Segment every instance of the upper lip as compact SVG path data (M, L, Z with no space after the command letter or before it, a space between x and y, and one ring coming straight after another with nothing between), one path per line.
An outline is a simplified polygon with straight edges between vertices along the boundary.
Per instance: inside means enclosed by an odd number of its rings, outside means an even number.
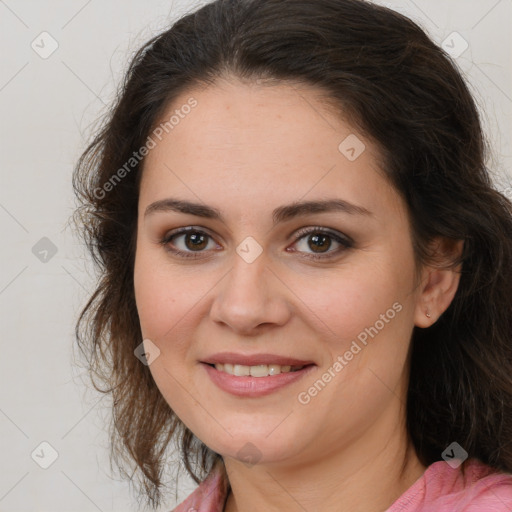
M201 361L204 363L211 364L231 364L235 365L251 366L275 364L283 366L287 365L292 366L304 366L316 363L310 360L301 360L291 357L267 353L246 355L229 352L223 352L221 353L214 354Z

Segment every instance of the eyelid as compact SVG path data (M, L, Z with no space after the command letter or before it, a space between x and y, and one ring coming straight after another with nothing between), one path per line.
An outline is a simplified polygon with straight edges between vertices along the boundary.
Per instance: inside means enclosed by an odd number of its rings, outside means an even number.
M311 226L306 226L298 230L294 234L294 238L295 242L299 240L302 236L312 233L321 233L326 234L332 237L337 240L341 243L354 244L354 240L352 238L345 234L332 229L320 226L313 225Z
M206 236L215 241L214 237L205 228L197 226L187 226L185 227L177 228L168 232L166 232L159 242L167 251L184 257L192 258L205 257L200 254L208 251L184 251L175 248L173 249L168 248L168 245L171 241L171 239L184 235L190 232L194 233L198 233Z
M354 246L354 242L352 238L340 232L325 227L312 225L314 226L306 226L294 232L293 237L293 244L295 244L305 237L310 234L322 233L330 237L337 243L341 245L341 249L330 251L323 253L305 253L293 250L306 258L315 260L332 258L337 256L342 252L352 248ZM189 232L205 235L217 243L213 235L210 234L207 229L199 226L187 226L167 232L159 242L167 251L184 257L193 258L198 258L207 257L202 255L210 252L205 250L199 251L184 251L175 248L171 249L167 247L170 242L173 238L185 235Z
M324 253L304 253L300 251L292 251L296 252L306 259L320 261L318 260L323 260L327 261L335 258L341 256L341 253L353 248L355 244L352 238L340 232L320 226L308 226L298 230L294 234L294 240L293 244L295 244L310 234L322 233L328 236L342 247L335 250L330 250Z

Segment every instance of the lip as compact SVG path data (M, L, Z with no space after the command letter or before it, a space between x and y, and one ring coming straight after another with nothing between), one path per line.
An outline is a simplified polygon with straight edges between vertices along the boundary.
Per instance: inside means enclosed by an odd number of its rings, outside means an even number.
M202 362L201 364L214 384L222 390L233 395L241 397L254 398L265 396L274 392L301 379L312 371L317 366L314 364L307 364L303 369L292 372L282 373L266 377L236 376L220 371L206 363ZM295 362L295 360L287 358L283 358L283 360ZM252 363L248 366L259 364L257 363ZM243 364L241 363L230 363L233 364ZM264 365L270 363L260 363Z
M282 366L286 365L295 366L299 366L314 365L315 363L310 360L301 360L285 356L267 353L246 355L229 352L224 352L220 353L214 354L201 361L202 363L211 364L235 364L249 366L276 364Z

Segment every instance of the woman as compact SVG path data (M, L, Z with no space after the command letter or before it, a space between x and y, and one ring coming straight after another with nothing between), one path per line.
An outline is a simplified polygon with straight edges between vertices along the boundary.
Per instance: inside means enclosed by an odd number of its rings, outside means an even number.
M509 292L512 287L512 204L494 189L486 169L483 136L475 103L455 66L415 23L396 13L360 0L217 0L178 21L173 27L149 41L134 57L118 100L102 130L82 156L75 173L75 188L83 203L78 215L88 243L102 272L97 290L85 308L77 328L78 339L104 392L112 393L114 410L113 449L118 456L126 453L140 471L143 494L156 507L161 500L162 472L171 440L179 441L184 465L200 486L175 511L327 510L376 511L512 510L512 315Z

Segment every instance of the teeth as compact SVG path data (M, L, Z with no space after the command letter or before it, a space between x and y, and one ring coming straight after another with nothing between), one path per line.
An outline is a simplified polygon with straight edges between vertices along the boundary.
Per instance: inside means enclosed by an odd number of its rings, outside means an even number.
M233 375L240 376L249 376L250 374L250 367L246 366L238 365L234 365L233 370Z
M263 377L296 371L302 368L302 366L279 365L275 364L267 365L260 365L250 366L226 364L215 364L215 368L220 371L237 376L242 376Z

